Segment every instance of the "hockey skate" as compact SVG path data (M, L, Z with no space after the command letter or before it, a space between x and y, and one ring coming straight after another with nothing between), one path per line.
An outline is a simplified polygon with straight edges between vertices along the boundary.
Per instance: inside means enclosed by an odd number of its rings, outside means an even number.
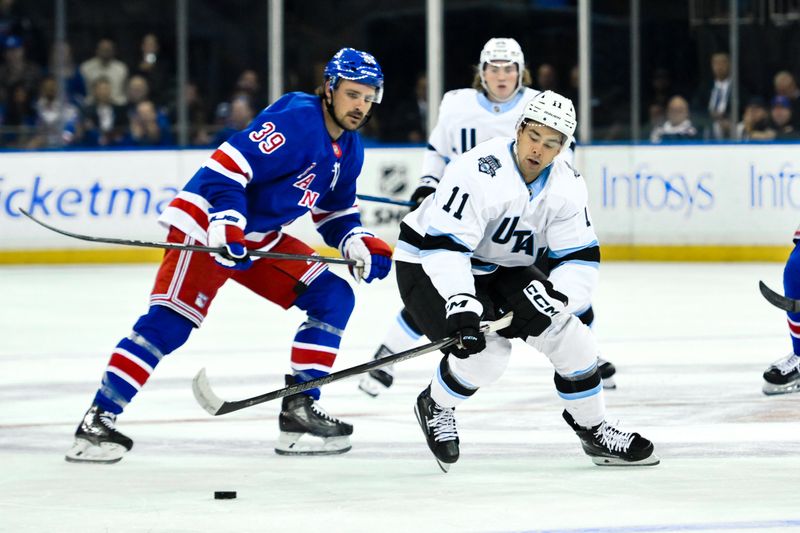
M359 383L359 389L370 396L376 397L382 392L392 386L394 378L394 369L392 364L388 366L370 371L362 377ZM390 350L385 345L381 345L374 355L375 360L381 359L394 353Z
M776 395L797 392L800 388L800 356L792 353L780 360L772 364L763 374L764 382L762 390L765 395Z
M588 429L578 425L568 411L564 410L562 415L565 420L576 433L581 441L584 452L589 455L594 463L601 466L636 466L657 465L660 461L659 457L654 454L654 447L652 442L637 433L623 432L605 421L595 427Z
M434 455L441 470L447 473L451 465L459 459L459 441L454 413L454 408L441 407L432 399L429 385L418 397L414 409L417 419L426 438L429 449Z
M116 415L110 412L101 410L96 404L91 406L84 416L75 433L75 442L65 455L66 461L71 462L101 463L108 464L115 463L121 460L124 454L132 448L133 443L131 439L115 429Z
M280 437L274 452L280 455L328 455L341 454L349 451L352 447L349 438L353 431L353 426L333 417L320 407L312 397L301 393L283 398L282 407L279 417ZM294 380L292 376L287 376L287 385L293 384Z
M616 373L616 369L612 362L607 361L602 358L598 358L598 368L602 380L603 388L607 390L612 389L616 389L616 385L614 377Z

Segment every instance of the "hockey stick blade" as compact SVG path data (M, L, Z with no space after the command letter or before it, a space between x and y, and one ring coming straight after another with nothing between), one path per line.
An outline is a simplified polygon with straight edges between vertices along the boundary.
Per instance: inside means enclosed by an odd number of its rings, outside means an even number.
M788 312L795 313L800 312L800 300L792 299L779 294L768 287L763 281L759 281L759 288L761 293L767 301L776 307Z
M456 337L448 337L412 349L342 370L307 382L296 384L251 398L235 401L225 401L219 398L212 390L204 368L199 371L193 380L192 387L197 402L209 413L214 416L222 415L276 399L306 391L348 377L420 356L449 346L458 342ZM513 318L513 313L509 313L498 320L484 324L481 328L484 333L492 332L509 327Z
M356 197L361 200L379 203L383 203L393 205L407 207L412 207L416 205L416 203L411 201L399 200L392 199L390 198L373 196L369 195L357 194Z
M140 247L211 253L222 253L224 249L200 245L191 245L178 243L143 241L117 238L92 236L75 233L48 224L36 218L20 207L19 212L42 227L59 234L69 237L90 242ZM319 262L324 263L349 265L355 268L363 268L363 262L349 259L311 255L289 254L253 250L248 252L251 257L258 257L276 259Z

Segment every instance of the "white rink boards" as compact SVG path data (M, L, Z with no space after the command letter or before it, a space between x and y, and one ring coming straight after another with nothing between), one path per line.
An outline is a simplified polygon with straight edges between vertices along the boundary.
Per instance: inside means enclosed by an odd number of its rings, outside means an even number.
M279 401L216 418L208 416L194 401L189 384L195 372L204 366L217 393L228 399L248 397L280 387L294 330L303 317L299 312L284 312L237 286L224 287L214 304L208 321L180 351L167 357L118 423L135 441L134 450L117 466L71 465L62 460L75 426L91 400L111 349L145 309L156 266L3 267L0 275L0 532L218 532L307 531L323 532L700 531L800 531L800 508L795 503L800 467L800 394L768 398L760 393L762 370L791 350L784 316L762 299L756 287L759 278L780 291L782 266L776 263L701 264L604 263L595 305L602 353L618 367L618 390L605 394L610 417L654 440L662 465L636 469L595 467L581 451L578 440L561 418L550 369L544 357L518 344L506 375L457 409L463 456L447 475L439 472L411 411L415 395L425 386L439 358L433 354L402 363L394 388L376 400L364 396L352 379L326 386L321 405L355 425L352 451L340 457L290 458L274 455ZM400 305L393 280L357 287L357 306L335 369L351 366L369 359ZM214 501L216 490L237 490L237 500Z

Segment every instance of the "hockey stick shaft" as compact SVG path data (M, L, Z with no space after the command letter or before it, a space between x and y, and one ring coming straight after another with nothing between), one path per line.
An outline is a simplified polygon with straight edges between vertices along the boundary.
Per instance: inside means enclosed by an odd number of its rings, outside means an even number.
M800 312L800 300L792 299L779 294L768 287L763 281L759 281L759 288L761 293L768 302L777 307L787 312L796 313Z
M402 352L355 366L309 381L288 386L284 388L246 399L235 401L225 401L219 398L210 387L204 368L199 371L193 380L192 387L196 400L209 413L216 416L236 411L276 399L306 391L342 379L413 358L451 346L458 341L457 337L448 337ZM485 332L492 332L509 326L513 317L513 313L509 313L500 319L483 325L481 329Z
M18 209L22 214L46 229L65 236L90 242L140 247L211 253L224 253L224 248L218 248L200 245L194 245L178 243L144 241L105 237L92 236L75 233L52 226L36 218L23 209ZM248 254L253 257L258 257L276 259L320 262L324 263L349 265L359 269L363 266L360 261L349 259L310 255L289 254L251 250Z
M397 200L388 198L361 194L357 194L356 197L361 200L387 204L406 207L412 207L417 204L411 201Z

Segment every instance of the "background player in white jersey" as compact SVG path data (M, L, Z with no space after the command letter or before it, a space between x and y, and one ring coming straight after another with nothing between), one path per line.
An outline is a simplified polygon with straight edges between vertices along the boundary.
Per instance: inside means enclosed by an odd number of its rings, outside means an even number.
M398 285L407 311L432 341L453 335L460 341L446 351L428 387L418 396L415 411L429 446L444 471L459 458L459 443L454 412L456 406L502 376L511 354L511 338L520 338L546 355L554 366L556 388L564 406L563 417L577 434L586 453L599 465L650 465L659 463L652 443L637 433L623 432L606 421L602 382L597 367L597 347L589 328L569 311L587 304L598 279L599 247L587 206L587 191L582 176L564 161L555 160L557 153L569 145L576 126L574 107L569 99L547 90L528 102L516 128L516 137L493 138L454 160L446 169L436 194L426 198L417 210L404 217L395 256ZM481 318L494 319L513 310L514 320L508 328L484 335L479 329ZM549 279L534 265L543 254L551 266Z
M422 179L410 199L418 204L435 191L448 163L455 157L469 150L478 144L495 137L514 135L517 120L530 100L540 92L527 87L531 82L530 72L525 66L524 55L517 41L511 38L492 38L483 46L472 87L450 91L443 96L436 125L431 133L423 162ZM392 323L374 357L377 359L412 348L423 334L407 311L402 310ZM358 384L361 390L373 397L392 385L394 378L393 365L366 373ZM600 370L605 388L615 388L614 375L616 371L613 363L600 359ZM574 310L585 324L591 325L595 315L588 301L586 307ZM572 163L572 150L567 147L557 157ZM539 266L547 273L546 265Z
M787 320L792 342L792 350L789 355L775 362L763 374L764 382L762 388L764 394L773 395L791 393L800 391L800 313L787 312ZM795 247L792 251L786 263L784 271L784 293L786 297L797 300L800 296L800 226L794 233L794 241Z

